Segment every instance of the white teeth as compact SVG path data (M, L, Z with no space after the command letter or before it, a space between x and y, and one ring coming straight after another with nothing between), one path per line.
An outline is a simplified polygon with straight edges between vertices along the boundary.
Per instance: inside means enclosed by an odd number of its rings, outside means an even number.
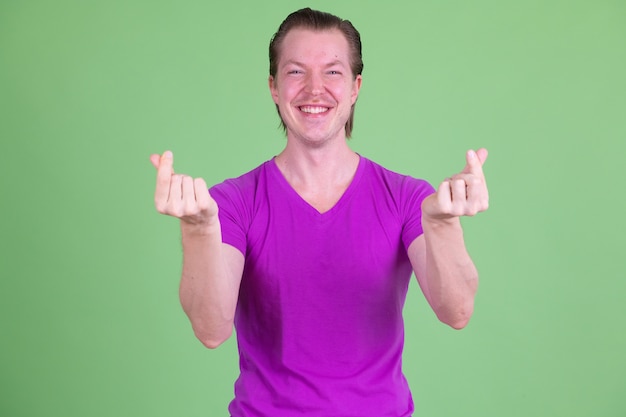
M308 106L303 106L299 108L301 109L300 110L306 113L317 114L322 113L328 111L328 107Z

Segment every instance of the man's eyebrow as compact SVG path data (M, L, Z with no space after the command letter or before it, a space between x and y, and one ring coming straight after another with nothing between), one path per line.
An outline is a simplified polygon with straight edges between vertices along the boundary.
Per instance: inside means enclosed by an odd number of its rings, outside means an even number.
M304 64L296 60L287 60L283 62L282 61L281 66L292 65L300 66L304 66Z
M330 67L338 65L339 66L345 66L344 62L338 59L333 61L332 61L327 64L326 63L326 67Z
M306 67L307 65L301 62L296 60L290 59L291 60L287 60L281 64L281 68L287 65L295 65L297 66ZM327 67L340 66L344 67L346 66L341 60L337 59L324 64L324 67L329 68Z

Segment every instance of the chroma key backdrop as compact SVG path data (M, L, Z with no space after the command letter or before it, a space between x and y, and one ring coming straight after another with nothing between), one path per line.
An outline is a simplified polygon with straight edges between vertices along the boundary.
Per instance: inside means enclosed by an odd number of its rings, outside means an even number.
M481 274L475 314L467 328L457 332L438 322L413 279L405 308L406 342L403 367L412 389L417 416L536 417L616 417L626 415L626 321L623 302L626 291L626 202L623 183L626 154L626 2L614 0L440 1L244 1L137 1L18 0L0 2L0 415L5 417L226 416L239 366L235 338L213 351L197 342L177 298L181 253L178 221L158 214L153 204L155 174L148 155L173 150L177 171L204 178L210 185L248 171L280 152L285 142L268 88L268 42L288 13L307 5L350 19L362 34L365 69L350 145L359 153L395 171L426 179L435 184L463 168L465 150L485 146L491 153L484 167L491 197L489 211L463 221L468 248Z

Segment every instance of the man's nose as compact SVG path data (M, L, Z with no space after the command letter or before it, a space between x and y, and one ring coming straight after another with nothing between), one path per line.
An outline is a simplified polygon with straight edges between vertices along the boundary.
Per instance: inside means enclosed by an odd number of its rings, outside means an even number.
M306 84L306 89L309 94L316 95L321 94L324 90L324 83L323 78L321 74L313 73L309 73L307 77Z

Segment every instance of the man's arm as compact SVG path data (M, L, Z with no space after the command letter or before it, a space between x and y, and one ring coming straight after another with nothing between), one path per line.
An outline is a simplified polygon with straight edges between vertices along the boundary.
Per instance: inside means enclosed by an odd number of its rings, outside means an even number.
M474 298L478 284L478 273L466 249L459 216L472 216L488 208L488 192L482 167L487 157L487 151L481 148L478 152L468 151L466 157L467 163L462 172L442 182L436 193L426 198L422 204L422 220L423 234L414 240L409 247L408 254L420 286L433 310L441 321L456 329L460 329L466 326L472 316L474 305Z
M172 216L180 219L183 251L183 263L179 294L182 306L192 325L195 335L207 348L215 348L229 338L232 332L235 311L244 263L244 256L232 246L222 243L221 228L218 216L218 205L209 195L205 180L173 173L173 154L168 151L161 156L153 154L150 159L157 170L157 181L155 193L155 206L160 213Z

